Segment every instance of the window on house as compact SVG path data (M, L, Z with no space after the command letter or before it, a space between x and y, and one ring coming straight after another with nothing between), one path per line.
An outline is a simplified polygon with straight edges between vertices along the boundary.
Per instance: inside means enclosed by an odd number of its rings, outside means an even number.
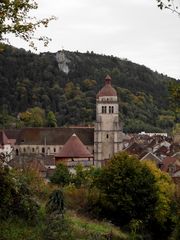
M36 151L34 150L36 149L32 148L32 152Z
M24 148L23 151L26 152L26 148Z
M109 135L107 133L106 138L109 138Z
M45 153L45 149L46 148L42 147L42 153Z
M56 148L54 148L54 152L56 152Z

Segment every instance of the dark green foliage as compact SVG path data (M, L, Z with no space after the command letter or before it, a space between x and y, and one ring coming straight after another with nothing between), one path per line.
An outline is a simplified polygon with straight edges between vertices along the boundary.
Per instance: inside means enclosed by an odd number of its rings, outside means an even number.
M85 186L87 182L87 179L88 171L85 170L82 165L77 165L75 168L75 174L73 174L72 178L72 182L75 184L76 188L80 188L81 186Z
M68 65L70 72L67 74L59 70L57 61L54 53L44 53L37 55L22 49L18 49L8 46L6 46L4 51L0 55L0 83L4 87L0 89L0 126L18 126L16 119L19 112L25 112L28 108L39 107L44 109L46 114L51 111L55 114L58 126L82 124L92 124L95 120L95 96L104 84L104 78L107 73L111 75L113 80L113 85L116 89L118 93L120 109L120 117L125 123L127 133L130 131L136 132L142 129L137 129L136 124L129 124L135 119L142 122L142 126L146 129L141 130L157 131L156 127L164 128L165 126L157 124L158 116L161 115L161 111L167 108L168 98L168 86L172 79L152 71L144 66L140 66L129 61L110 56L105 56L92 53L84 53L64 51L65 56L69 60ZM48 126L55 126L56 122L52 116L48 116Z
M123 152L114 156L104 168L102 168L101 173L96 181L97 190L95 195L93 191L89 197L89 209L92 214L102 218L107 218L119 225L126 225L131 232L133 237L137 234L146 235L152 238L149 239L168 239L174 229L177 211L171 207L174 206L173 193L174 186L169 176L162 172L151 162L144 163L139 161L135 156L129 156L127 153ZM146 237L142 238L146 240Z
M67 185L69 184L71 180L71 176L67 166L64 166L66 165L59 163L61 164L58 164L54 173L50 178L50 181L55 184L57 184L61 186Z
M157 199L155 185L155 179L153 175L150 171L146 166L141 164L138 159L133 156L129 156L125 153L121 153L121 154L114 156L107 166L101 170L102 172L98 180L97 186L102 194L101 199L102 207L106 217L110 218L118 223L125 224L129 223L132 219L136 219L140 220L144 222L148 222L150 218L154 217L154 209Z
M47 213L50 214L63 214L64 210L64 196L62 190L58 189L60 190L54 190L49 197L49 199L46 205Z
M180 122L180 81L177 81L172 83L169 85L170 99L169 97L170 102L170 106L175 115L176 121L176 122Z
M172 240L176 240L180 239L180 216L177 216L177 222L172 236Z
M70 240L72 239L73 240L72 235L72 228L70 222L64 216L64 195L62 190L60 189L56 190L55 190L50 194L49 199L46 205L46 210L47 214L46 219L46 226L45 226L43 239L46 240L63 240L65 239Z
M55 115L52 111L49 111L47 117L47 126L50 127L57 127L57 121Z
M20 177L7 168L0 167L0 195L1 193L0 202L0 218L5 219L13 215L19 216L27 221L31 222L31 223L36 221L38 212L39 206L35 200L26 182L25 181L21 181Z
M49 216L47 220L45 229L44 230L43 239L46 240L71 240L75 239L72 237L72 228L70 223L66 218L62 218L60 215L52 216L53 215Z

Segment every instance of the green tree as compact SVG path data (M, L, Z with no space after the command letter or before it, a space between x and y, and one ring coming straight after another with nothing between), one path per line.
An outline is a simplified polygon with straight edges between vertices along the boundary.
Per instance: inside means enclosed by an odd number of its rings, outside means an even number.
M61 186L68 185L70 183L71 179L71 175L68 169L68 167L61 163L59 164L58 164L54 173L50 178L50 181L55 184L57 184Z
M57 127L57 122L55 114L51 111L49 111L47 115L47 123L48 127Z
M180 81L176 81L176 82L171 83L169 87L169 91L170 95L169 99L170 103L170 106L175 115L176 119L176 122L180 122Z
M24 121L25 126L32 127L41 127L45 125L45 112L42 108L38 107L33 107L35 108L30 108L26 110L26 111L19 114L19 118L23 123Z
M170 240L179 240L180 238L180 214L178 214L176 222L176 225L171 237Z
M60 190L54 190L49 197L49 199L46 205L47 212L51 214L51 213L58 214L62 214L63 216L64 208L64 196L62 190L58 189Z
M159 223L159 226L165 224L170 216L173 192L173 186L172 182L168 176L162 173L154 167L148 165L140 162L135 156L130 156L125 152L115 155L107 165L103 168L98 180L97 185L101 194L101 204L102 210L106 211L106 216L119 223L126 224L134 219L142 221L145 225L151 222Z
M16 172L5 167L4 168L2 164L0 164L0 190L1 194L0 201L0 219L5 219L13 215L17 216L31 222L31 223L37 220L39 206L30 190L29 186L25 180L24 178L23 182L21 178L17 172Z
M1 0L0 3L0 41L7 41L6 34L10 33L28 42L30 46L35 48L34 41L34 39L39 39L37 40L43 41L45 46L47 45L50 39L44 36L35 37L34 35L36 30L40 27L42 26L47 27L50 20L55 19L55 17L51 17L38 20L38 19L30 14L31 10L35 10L39 7L38 6L37 2L33 0Z
M75 168L75 174L74 172L73 178L72 180L76 187L79 188L83 185L85 185L87 178L88 173L83 167L81 164L78 164Z

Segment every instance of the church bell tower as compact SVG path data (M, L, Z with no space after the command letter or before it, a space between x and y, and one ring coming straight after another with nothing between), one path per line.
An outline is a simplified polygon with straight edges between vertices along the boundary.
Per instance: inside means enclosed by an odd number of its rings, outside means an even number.
M105 164L105 162L113 156L117 152L122 150L122 144L123 134L122 129L119 122L119 108L117 94L116 90L111 86L112 79L108 74L105 79L105 83L104 87L100 90L96 96L96 119L94 135L94 155L95 165L99 167Z

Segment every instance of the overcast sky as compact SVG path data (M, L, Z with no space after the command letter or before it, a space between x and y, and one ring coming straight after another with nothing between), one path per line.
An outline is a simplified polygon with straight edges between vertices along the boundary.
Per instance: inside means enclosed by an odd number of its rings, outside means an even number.
M55 52L62 49L73 51L77 50L81 52L91 51L102 54L117 56L121 58L126 58L132 61L146 66L163 74L180 79L180 18L176 14L166 10L162 11L157 8L156 0L50 0L38 0L39 5L39 9L34 12L38 18L46 17L52 15L58 16L58 20L50 23L48 29L40 29L36 35L46 35L52 38L52 41L47 48L44 47L38 43L38 51L43 52L48 51ZM11 44L18 47L22 47L28 49L28 45L21 41L11 38Z

